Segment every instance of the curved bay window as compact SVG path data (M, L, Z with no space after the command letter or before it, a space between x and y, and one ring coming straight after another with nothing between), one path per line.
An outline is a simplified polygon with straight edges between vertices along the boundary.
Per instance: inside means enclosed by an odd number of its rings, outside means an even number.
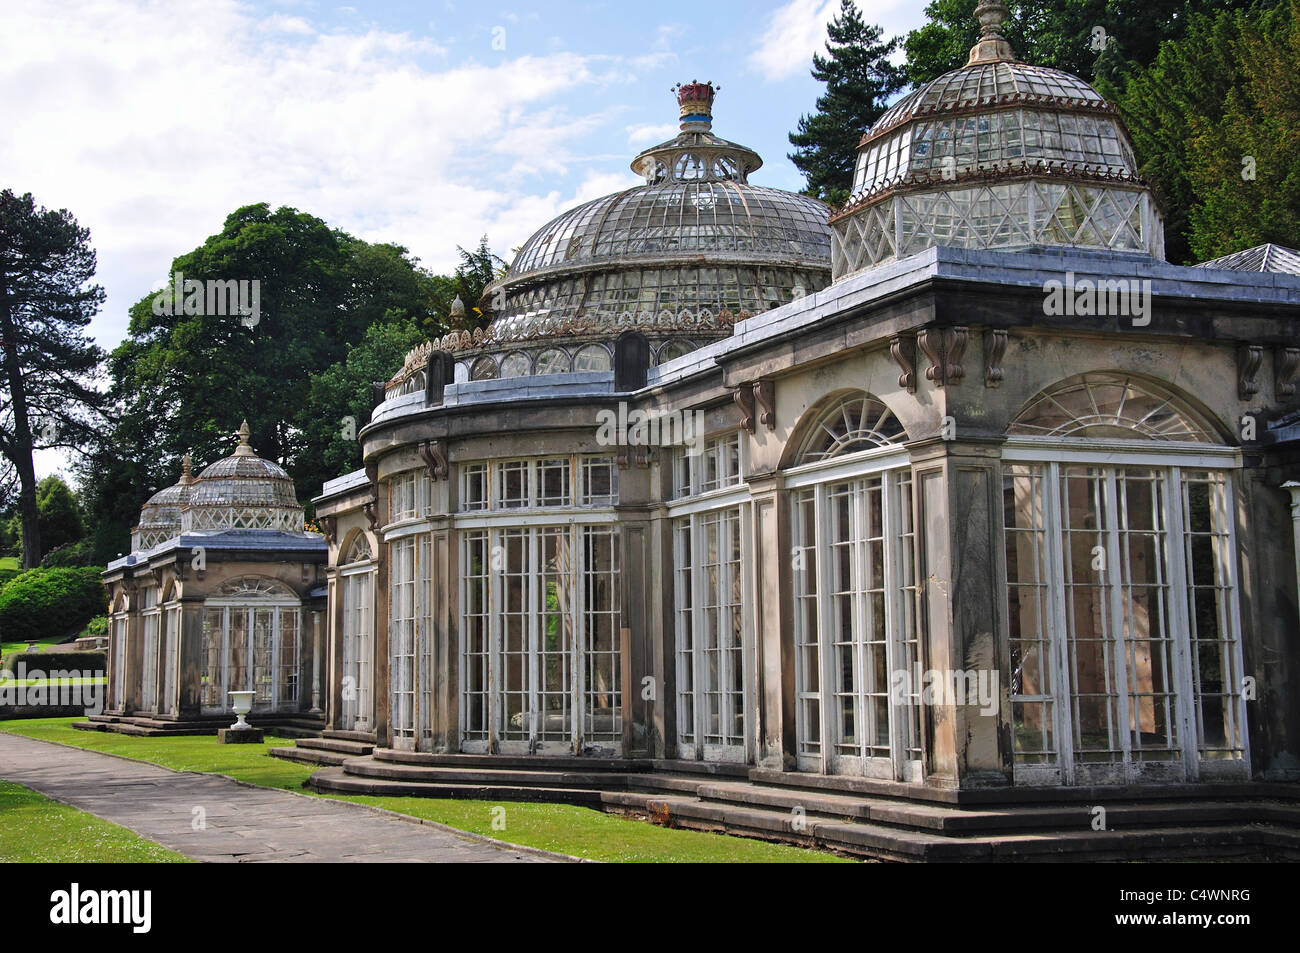
M299 706L299 623L301 607L298 597L288 588L270 580L248 577L225 584L218 595L205 599L203 618L202 667L200 688L202 709L206 714L232 711L229 692L254 690L253 711L297 710Z
M799 769L911 781L921 779L919 672L913 486L902 425L883 403L867 394L853 394L837 401L814 420L795 466L785 475L793 505L792 524L797 757Z
M748 555L750 510L748 490L744 487L739 435L735 433L705 441L699 454L680 452L673 461L674 502L669 505L673 535L677 725L678 756L685 759L744 762L752 746L752 731L746 715L752 704L747 689L755 680L751 621L743 606L753 601L747 597L745 566L752 562Z
M1236 451L1219 443L1213 427L1160 386L1123 374L1086 374L1057 386L1032 399L1008 429L1003 479L1011 658L1011 691L1016 781L1023 783L1095 783L1249 776L1242 679L1232 470L1240 466Z
M341 687L341 727L346 730L373 731L374 586L377 566L366 533L358 533L346 551L339 572L339 588L342 594L343 671Z
M565 456L462 464L457 524L461 548L460 599L460 722L463 752L613 753L621 746L623 693L620 642L620 546L613 508L617 501L617 471L610 456Z

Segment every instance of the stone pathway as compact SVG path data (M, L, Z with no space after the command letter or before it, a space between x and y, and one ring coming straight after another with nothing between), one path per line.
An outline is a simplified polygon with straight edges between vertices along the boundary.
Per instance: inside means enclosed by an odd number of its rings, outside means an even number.
M184 772L0 732L0 779L16 782L52 798L115 823L195 860L213 862L551 862L567 858L486 843L468 836L379 814L358 805L244 785L213 775ZM203 808L206 829L194 830L195 808Z

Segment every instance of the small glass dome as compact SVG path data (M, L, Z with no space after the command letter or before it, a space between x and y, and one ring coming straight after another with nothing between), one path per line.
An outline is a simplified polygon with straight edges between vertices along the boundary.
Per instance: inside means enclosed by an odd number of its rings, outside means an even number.
M281 467L256 455L249 444L249 430L246 420L239 429L240 443L233 455L218 461L204 469L191 489L187 505L182 510L182 528L186 531L202 530L269 529L300 533L303 529L303 512L297 500L292 479Z
M1116 109L1083 80L1058 70L1023 64L998 31L1008 12L1004 4L985 0L975 9L983 32L966 65L927 84L891 106L862 138L855 170L854 191L847 205L832 217L834 274L837 279L878 263L938 245L986 249L1009 249L1055 245L1141 252L1163 259L1163 225L1158 203L1138 175L1136 159Z
M163 488L151 496L142 507L138 524L132 535L132 550L147 550L180 534L182 522L182 509L188 502L195 479L192 473L192 461L188 453L182 459L182 475L176 484Z

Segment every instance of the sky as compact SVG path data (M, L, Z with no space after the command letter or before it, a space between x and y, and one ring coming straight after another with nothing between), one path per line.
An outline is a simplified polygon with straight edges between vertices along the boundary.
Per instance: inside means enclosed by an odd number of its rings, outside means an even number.
M295 207L365 240L398 243L434 271L449 271L457 262L457 246L474 247L482 235L506 259L531 233L572 205L638 184L627 164L639 150L675 135L678 120L672 84L695 79L721 85L714 106L714 132L758 150L765 163L752 182L798 191L803 179L788 158L788 133L813 107L822 87L809 75L812 54L825 46L825 25L839 9L839 0L657 4L614 2L506 4L444 0L336 4L306 0L87 0L83 2L4 0L0 29L0 187L33 194L39 206L68 209L90 232L107 301L88 330L108 350L125 337L128 306L166 281L172 260L220 230L227 213L256 202ZM858 0L865 17L889 35L903 34L924 22L921 0ZM67 469L64 455L44 451L36 457L39 474Z

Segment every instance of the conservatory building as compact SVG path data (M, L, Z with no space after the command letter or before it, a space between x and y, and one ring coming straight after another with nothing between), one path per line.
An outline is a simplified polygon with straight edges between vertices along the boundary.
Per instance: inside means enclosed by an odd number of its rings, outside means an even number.
M1287 249L1263 249L1190 268L1163 261L1162 204L1142 181L1118 112L1078 77L1022 63L998 30L1006 8L985 2L970 63L901 99L862 137L853 198L841 209L750 183L759 156L712 133L713 86L692 82L677 89L682 132L632 161L644 184L571 210L538 230L479 304L492 320L482 331L452 333L415 350L382 388L362 438L365 468L327 483L315 504L328 546L322 738L279 754L322 763L312 782L319 790L577 800L702 828L736 830L889 857L1036 857L1069 849L1107 856L1294 850L1295 784L1300 772L1300 615L1291 488L1300 478L1300 269ZM1100 791L1130 838L1087 826ZM1264 818L1263 800L1291 805Z
M211 464L195 477L187 454L179 482L154 494L144 506L132 537L132 552L108 565L103 577L109 592L109 678L106 711L77 726L136 734L213 732L231 723L231 691L253 691L252 723L308 730L321 727L320 667L326 546L319 534L304 532L303 511L297 503L291 478L281 467L257 456L248 442L249 430L244 422L234 454Z

